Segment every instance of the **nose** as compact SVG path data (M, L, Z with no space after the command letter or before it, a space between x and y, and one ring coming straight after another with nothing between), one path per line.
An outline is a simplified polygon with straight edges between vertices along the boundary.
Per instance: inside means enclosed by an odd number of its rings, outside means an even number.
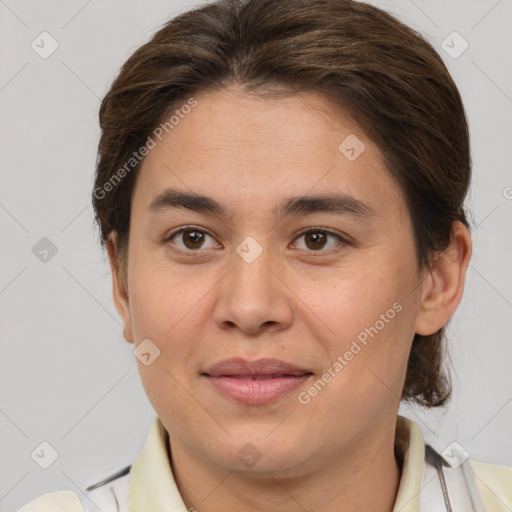
M219 293L214 312L214 320L221 329L238 329L246 334L256 335L266 330L271 333L286 329L292 324L294 314L293 301L294 295L286 284L281 265L277 258L270 249L261 247L261 254L254 259L245 255L255 250L255 247L241 245L238 252L234 252L231 269L219 284ZM250 248L244 254L244 248Z

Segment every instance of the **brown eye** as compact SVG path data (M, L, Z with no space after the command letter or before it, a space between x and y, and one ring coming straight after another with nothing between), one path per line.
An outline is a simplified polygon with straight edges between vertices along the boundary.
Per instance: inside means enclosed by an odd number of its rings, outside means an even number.
M171 243L183 251L194 252L200 249L211 249L215 247L215 239L205 231L194 228L183 228L176 231L165 240L166 243ZM204 246L208 238L211 238L210 246Z
M187 230L182 233L182 240L187 248L191 249L195 249L200 248L204 241L204 234L196 230Z
M311 249L321 249L325 246L327 239L326 233L316 232L309 232L304 235L307 247Z
M304 240L304 243L298 244L297 248L307 250L311 252L327 252L346 241L339 235L330 231L318 229L311 229L300 234L297 240Z

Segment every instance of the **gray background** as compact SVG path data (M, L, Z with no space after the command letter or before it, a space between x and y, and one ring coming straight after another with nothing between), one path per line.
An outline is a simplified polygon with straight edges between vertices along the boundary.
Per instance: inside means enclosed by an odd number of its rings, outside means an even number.
M31 1L0 0L0 135L1 153L0 222L2 237L0 275L0 511L12 511L36 496L63 487L77 492L106 475L133 462L142 447L155 412L143 392L131 346L122 339L122 328L111 298L110 275L93 226L90 198L99 132L96 116L101 99L124 60L171 16L194 6L198 2L113 0ZM426 35L441 53L459 87L467 109L473 144L474 180L467 205L474 211L474 252L464 298L451 324L448 338L454 367L454 397L448 408L434 413L408 407L401 412L418 423L438 448L456 439L469 451L472 458L512 466L512 371L512 273L511 269L512 235L512 175L510 171L512 125L511 0L403 0L373 3L395 13L404 21ZM60 456L48 469L41 469L30 456L42 441L50 442ZM60 46L45 60L30 47L43 30L49 32ZM470 44L463 54L453 59L439 45L455 30ZM31 250L42 237L48 237L58 250L45 264Z

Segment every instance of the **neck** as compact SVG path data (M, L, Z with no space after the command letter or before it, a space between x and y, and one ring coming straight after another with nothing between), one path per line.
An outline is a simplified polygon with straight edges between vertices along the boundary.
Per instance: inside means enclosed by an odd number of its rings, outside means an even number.
M389 512L393 510L400 479L400 466L394 454L395 429L393 424L384 437L381 431L375 440L358 440L357 445L342 452L333 454L330 460L299 475L291 476L274 472L267 472L256 477L222 469L187 449L175 439L169 440L172 447L170 459L177 485L188 510L204 512L218 512L226 510L237 510L241 512L259 512L263 510L285 512L305 510L309 512L352 512L364 510L375 512Z

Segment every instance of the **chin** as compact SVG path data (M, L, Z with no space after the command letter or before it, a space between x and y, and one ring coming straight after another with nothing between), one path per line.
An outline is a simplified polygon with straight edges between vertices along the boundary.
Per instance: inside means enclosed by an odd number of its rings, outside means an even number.
M249 475L255 475L269 473L285 473L290 476L297 472L298 466L305 462L307 455L304 451L304 442L298 439L291 438L284 430L279 435L275 432L268 435L273 430L266 428L263 434L260 429L256 430L246 430L243 435L238 435L229 441L229 446L218 446L222 449L215 455L221 459L216 461L217 464L224 466L227 470ZM230 458L226 458L226 454L231 454Z

